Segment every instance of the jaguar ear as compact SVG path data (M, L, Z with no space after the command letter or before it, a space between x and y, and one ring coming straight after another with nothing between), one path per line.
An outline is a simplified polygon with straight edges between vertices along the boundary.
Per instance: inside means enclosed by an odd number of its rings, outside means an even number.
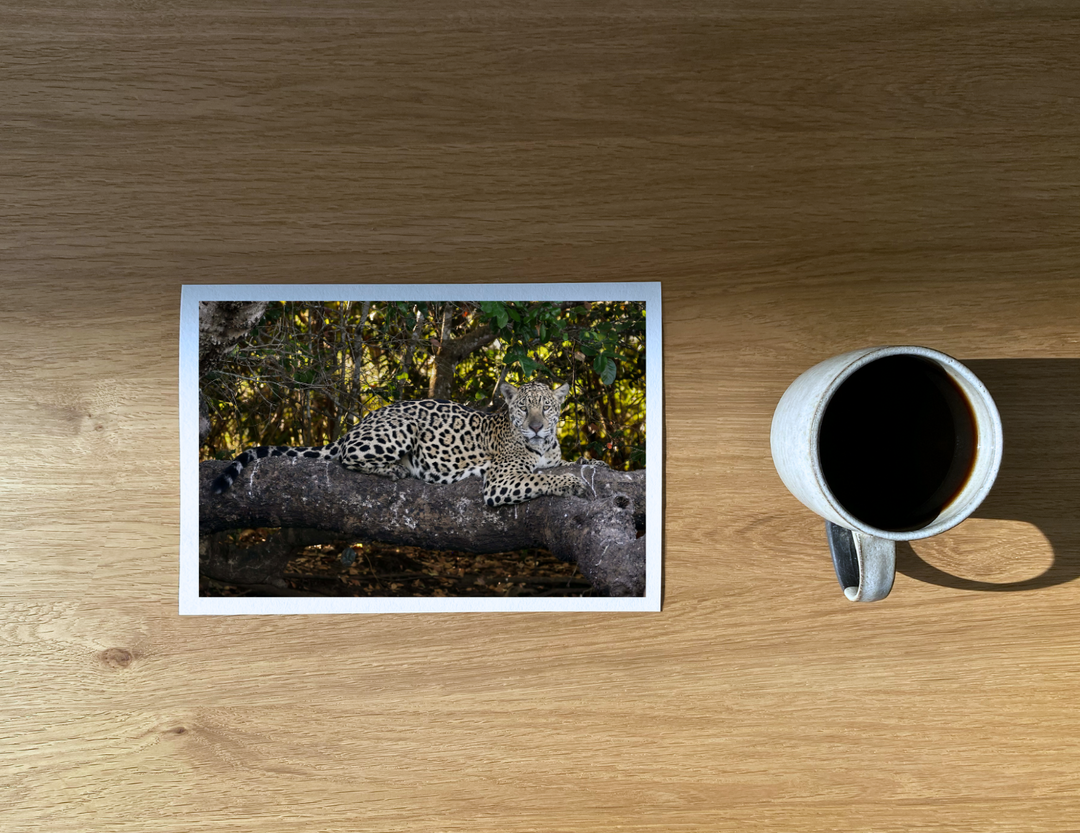
M560 404L565 400L569 392L569 384L567 383L555 389L554 394Z
M510 383L503 381L499 386L499 392L501 393L508 404L512 402L513 398L517 395L518 389Z

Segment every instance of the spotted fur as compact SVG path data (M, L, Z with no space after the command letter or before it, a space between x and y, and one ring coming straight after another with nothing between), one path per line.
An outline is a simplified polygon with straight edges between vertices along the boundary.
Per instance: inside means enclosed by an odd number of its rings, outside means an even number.
M431 483L451 483L477 474L484 477L483 497L488 506L519 503L543 495L583 495L587 489L577 471L548 471L563 464L557 434L560 410L568 392L568 384L552 390L542 383L530 382L519 388L504 382L499 388L509 408L494 414L477 411L456 403L440 400L396 402L371 413L339 440L322 447L255 447L242 452L210 487L216 495L228 490L245 466L260 458L275 456L336 460L350 470L387 477L393 480L412 477Z

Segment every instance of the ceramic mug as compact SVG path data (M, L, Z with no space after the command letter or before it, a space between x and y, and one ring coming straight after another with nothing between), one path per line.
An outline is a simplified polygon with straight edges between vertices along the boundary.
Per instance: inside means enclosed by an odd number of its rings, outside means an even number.
M826 520L826 533L838 580L851 601L875 601L889 595L895 575L895 542L928 538L953 527L972 514L991 489L1002 457L1002 428L997 408L982 382L960 362L938 351L916 346L889 346L857 350L832 357L803 372L788 388L776 407L771 428L771 453L780 478L797 499Z

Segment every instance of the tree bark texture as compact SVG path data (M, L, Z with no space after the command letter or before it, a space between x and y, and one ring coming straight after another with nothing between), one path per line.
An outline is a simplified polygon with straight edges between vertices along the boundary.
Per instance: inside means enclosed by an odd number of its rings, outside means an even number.
M574 465L594 493L588 498L546 496L515 505L493 508L483 505L481 478L474 477L448 485L429 484L411 478L398 481L349 471L335 462L273 457L259 460L246 467L228 492L212 496L209 486L228 463L210 460L200 464L200 535L205 536L228 529L266 527L313 528L355 535L358 539L434 549L487 553L542 546L562 560L577 563L580 571L599 593L612 596L642 596L645 591L645 537L638 534L645 528L645 471L624 472Z
M244 337L261 318L268 306L268 302L199 302L199 353L201 362L214 361Z

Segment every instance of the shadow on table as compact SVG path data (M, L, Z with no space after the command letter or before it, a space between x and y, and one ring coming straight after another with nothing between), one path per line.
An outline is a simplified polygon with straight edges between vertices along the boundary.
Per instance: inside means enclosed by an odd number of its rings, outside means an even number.
M917 580L946 587L978 591L1001 592L1029 590L1066 583L1080 577L1080 367L1080 359L1034 359L962 360L984 383L996 402L1002 420L1004 445L1001 469L992 491L972 517L1021 521L1037 526L1053 547L1054 563L1041 574L1022 581L999 583L979 581L955 576L929 564L907 542L897 545L896 571Z

